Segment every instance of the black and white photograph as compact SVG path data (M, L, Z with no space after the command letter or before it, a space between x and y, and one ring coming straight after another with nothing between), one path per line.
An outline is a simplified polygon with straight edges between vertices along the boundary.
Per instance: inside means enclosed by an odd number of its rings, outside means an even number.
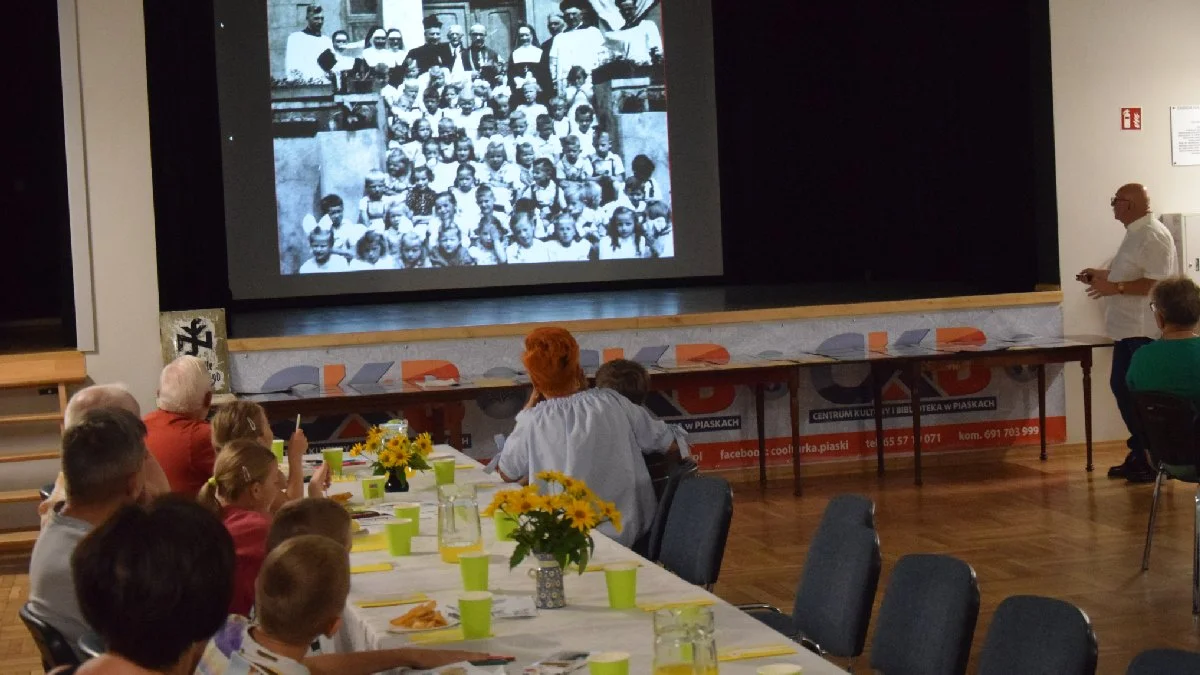
M667 97L660 0L267 0L279 255L281 275L509 264L668 258L675 257L668 144Z

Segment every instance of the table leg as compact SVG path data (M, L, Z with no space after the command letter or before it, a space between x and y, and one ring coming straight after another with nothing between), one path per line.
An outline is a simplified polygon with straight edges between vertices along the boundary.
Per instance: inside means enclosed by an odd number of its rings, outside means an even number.
M882 384L880 380L879 369L876 365L871 364L871 378L877 454L877 474L881 476L884 474L884 441Z
M921 363L914 361L910 369L910 404L912 408L912 426L914 457L914 484L919 486L923 484L921 462L921 431L920 408L920 397L919 386L922 372Z
M435 444L441 442L447 442L446 427L446 418L444 406L438 404L431 405L431 424L432 428L430 434Z
M788 383L791 432L791 441L793 452L792 460L793 466L794 496L801 496L800 468L801 460L801 452L799 428L799 409L798 400L799 378L799 367L791 368Z
M1039 414L1040 454L1040 459L1044 461L1047 459L1046 442L1046 388L1045 365L1040 363L1037 367L1038 398Z
M759 463L759 478L760 488L765 488L767 476L766 471L766 454L765 431L765 385L761 383L755 385L756 422L758 435Z
M1093 468L1092 419L1092 400L1091 371L1092 361L1090 349L1081 361L1081 365L1083 373L1083 395L1085 430L1086 460L1086 471L1091 472Z

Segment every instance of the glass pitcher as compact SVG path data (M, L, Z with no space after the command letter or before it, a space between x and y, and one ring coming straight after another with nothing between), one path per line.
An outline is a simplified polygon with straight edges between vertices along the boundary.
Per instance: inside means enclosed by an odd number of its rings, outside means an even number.
M392 419L387 422L379 426L384 433L384 441L393 436L400 436L406 438L408 437L408 422L404 419Z
M655 647L654 664L654 675L717 675L718 671L714 619L711 609L706 607L685 607L680 608L660 610L654 614Z
M438 487L438 542L440 555L443 561L449 563L457 563L460 554L471 552L479 552L483 551L478 503L475 484L446 484Z

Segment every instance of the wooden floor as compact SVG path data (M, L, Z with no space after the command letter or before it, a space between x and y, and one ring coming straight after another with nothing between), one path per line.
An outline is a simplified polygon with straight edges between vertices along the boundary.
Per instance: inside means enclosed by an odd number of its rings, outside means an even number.
M1082 452L1060 452L1048 462L1040 462L1030 449L1012 453L1034 458L926 468L924 487L912 486L910 471L892 470L881 480L872 475L814 477L805 482L805 496L796 499L784 481L762 493L753 485L735 485L735 515L717 593L730 602L766 601L788 610L811 533L828 498L843 492L860 492L875 500L884 560L880 599L893 563L904 553L935 552L958 556L975 567L981 588L982 609L974 647L978 651L997 603L1011 594L1043 594L1074 602L1091 616L1100 644L1099 673L1122 674L1133 655L1145 648L1168 646L1200 651L1200 631L1190 612L1191 549L1195 487L1171 481L1164 488L1150 572L1140 572L1140 560L1152 486L1132 486L1105 478L1103 470L1122 456L1124 450L1111 446L1097 448L1097 472L1084 473ZM41 672L33 646L16 614L28 591L27 559L0 560L0 591L4 604L0 629L0 674Z

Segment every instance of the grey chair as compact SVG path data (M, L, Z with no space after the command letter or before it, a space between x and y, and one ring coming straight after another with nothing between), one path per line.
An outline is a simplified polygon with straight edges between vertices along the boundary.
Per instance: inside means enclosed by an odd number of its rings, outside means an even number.
M80 652L85 655L88 659L96 657L106 652L106 646L103 639L99 635L89 632L81 636L77 643Z
M893 569L877 618L869 666L888 675L960 675L965 674L979 609L979 591L974 570L963 561L944 555L915 554L902 557Z
M1156 649L1142 652L1135 656L1126 671L1126 675L1200 675L1200 653L1191 652L1173 649Z
M1197 470L1197 463L1200 458L1200 436L1197 432L1198 415L1195 405L1188 399L1171 394L1158 392L1135 392L1134 397L1137 420L1153 466L1157 473L1146 536L1142 565L1142 571L1148 570L1155 523L1163 478L1168 477L1187 483L1200 483L1200 474ZM1195 498L1195 511L1193 535L1192 613L1200 615L1200 491Z
M1054 598L1020 595L1006 598L996 610L979 658L978 675L1010 675L1015 672L1027 675L1095 675L1097 664L1097 641L1088 616L1076 606Z
M664 487L656 509L654 518L644 546L644 551L635 549L652 562L658 562L667 519L680 483L684 481L699 475L698 465L690 458L672 466L667 476L667 481Z
M70 644L60 632L36 614L28 602L19 609L19 617L31 634L41 657L44 670L49 671L60 666L73 666L78 665L79 661Z
M866 496L848 493L835 496L827 504L822 516L820 527L824 527L828 524L851 523L874 529L875 503Z
M863 652L873 604L877 590L881 567L880 543L873 526L874 503L865 496L848 494L834 497L827 505L807 552L804 569L797 587L792 615L786 614L774 606L763 604L739 605L740 609L779 632L792 638L815 653L849 659L850 663Z
M821 525L812 539L796 594L792 613L788 615L769 605L744 605L739 607L755 618L819 654L849 659L850 663L863 653L881 569L881 556L878 535L874 530L855 523Z
M665 568L688 582L711 590L718 578L733 511L732 492L728 482L721 478L702 476L680 482L671 509L666 519L658 561Z

